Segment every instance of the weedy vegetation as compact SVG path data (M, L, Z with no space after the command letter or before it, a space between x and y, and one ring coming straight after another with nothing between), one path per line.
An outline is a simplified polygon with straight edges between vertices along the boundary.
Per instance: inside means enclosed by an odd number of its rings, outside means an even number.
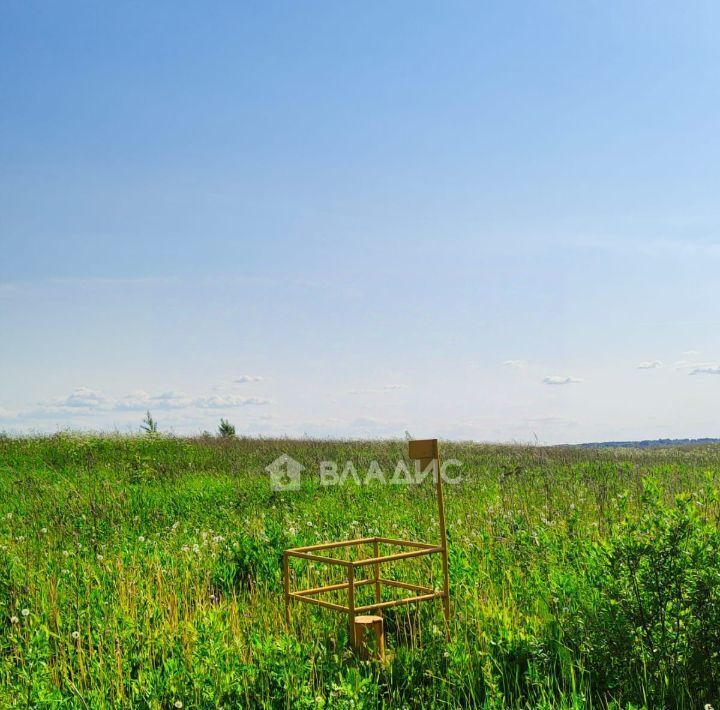
M275 708L586 708L695 708L720 704L720 622L719 446L611 451L444 443L442 455L463 461L463 482L446 488L452 603L451 641L445 641L440 604L398 607L386 613L387 644L394 654L386 665L357 659L348 650L344 616L305 605L293 609L289 626L284 619L281 555L286 547L375 534L434 541L438 535L432 486L354 485L321 487L316 474L320 460L352 460L360 472L375 458L389 475L406 451L406 442L366 442L255 440L225 436L184 439L153 433L149 437L63 435L0 439L0 707ZM265 467L284 452L306 467L299 491L272 492ZM396 571L403 579L439 577L439 571L411 559ZM334 581L324 577L299 563L292 571L310 584Z

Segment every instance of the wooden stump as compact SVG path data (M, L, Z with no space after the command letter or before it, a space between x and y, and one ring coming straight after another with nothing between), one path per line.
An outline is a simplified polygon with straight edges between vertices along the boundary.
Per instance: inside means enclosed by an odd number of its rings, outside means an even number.
M383 617L376 615L361 615L354 618L354 645L361 658L368 659L385 660L385 650Z

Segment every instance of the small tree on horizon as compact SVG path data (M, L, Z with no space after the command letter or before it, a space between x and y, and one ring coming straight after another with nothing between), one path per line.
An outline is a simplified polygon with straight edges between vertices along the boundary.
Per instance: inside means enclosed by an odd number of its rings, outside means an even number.
M141 426L141 428L145 433L149 435L156 434L158 430L158 425L156 420L154 420L151 414L148 410Z
M227 438L236 437L236 431L235 426L231 424L228 420L221 418L219 427L218 428L218 433L220 437Z

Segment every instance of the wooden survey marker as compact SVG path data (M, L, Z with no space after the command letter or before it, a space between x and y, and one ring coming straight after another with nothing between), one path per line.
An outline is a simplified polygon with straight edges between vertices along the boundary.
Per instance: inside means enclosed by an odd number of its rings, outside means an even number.
M348 618L350 643L363 654L367 646L368 623L376 635L381 632L374 645L384 653L384 639L382 635L382 609L423 601L442 600L447 635L449 631L450 606L449 591L448 554L441 468L437 439L409 441L409 458L419 462L421 472L432 466L436 490L440 539L438 544L405 540L376 536L288 549L284 553L284 590L286 618L289 622L291 601L316 605L346 614ZM398 561L430 555L441 555L443 586L441 590L427 586L390 579L381 575L381 567ZM290 558L336 567L344 572L344 582L296 590L291 589ZM350 547L362 550L367 555L353 561L332 557L332 551ZM357 605L356 590L367 585L374 586L374 603ZM408 591L413 595L383 601L381 592L384 587ZM347 592L345 604L331 602L319 597L330 592ZM379 555L380 544L401 550L391 554ZM380 615L380 623L368 620L374 615ZM372 573L367 577L361 576L368 567Z

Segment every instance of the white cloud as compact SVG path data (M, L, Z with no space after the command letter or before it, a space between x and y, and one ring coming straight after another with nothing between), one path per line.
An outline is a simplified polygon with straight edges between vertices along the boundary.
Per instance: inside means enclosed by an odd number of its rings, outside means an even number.
M270 404L272 400L260 397L243 397L231 394L190 395L180 391L168 391L152 395L143 390L137 390L119 398L112 398L100 392L84 387L80 387L64 398L59 398L39 403L36 409L20 413L26 416L37 416L41 417L68 414L72 415L89 414L103 412L130 412L152 410L164 411L195 408L204 409L218 409Z
M142 390L138 390L127 395L115 401L112 408L118 411L142 411L152 408L164 410L171 409L179 409L191 406L192 402L192 398L188 395L182 392L170 391L155 395L151 395Z
M239 384L264 381L262 376L250 375L242 375L232 381Z
M662 367L662 362L658 360L652 361L645 361L641 362L637 365L637 369L657 369Z
M110 400L101 392L85 387L78 387L71 392L67 397L61 398L56 398L38 403L41 409L52 410L60 410L64 409L77 410L96 410L109 408L111 404Z
M272 400L266 398L256 397L241 397L233 395L213 395L211 396L200 397L194 398L191 402L191 406L202 408L228 408L271 404Z
M720 365L703 365L695 368L689 373L690 375L703 374L709 374L720 375Z
M682 351L682 355L687 357L692 356L696 356L702 354L698 351L694 350L688 350L683 352Z
M522 369L527 368L528 364L525 360L517 359L512 359L504 361L503 365L509 367L517 369Z
M63 402L61 406L83 408L101 408L107 404L108 400L101 392L83 387L75 389Z
M718 363L710 362L681 360L674 363L675 369L682 370L690 370L690 374L695 374L706 373L715 374L714 370L718 367Z
M583 381L575 377L565 376L547 376L542 379L544 384L551 385L563 385L580 383Z
M114 409L121 411L130 411L141 410L150 407L151 396L146 392L142 390L137 390L124 396L115 402Z

